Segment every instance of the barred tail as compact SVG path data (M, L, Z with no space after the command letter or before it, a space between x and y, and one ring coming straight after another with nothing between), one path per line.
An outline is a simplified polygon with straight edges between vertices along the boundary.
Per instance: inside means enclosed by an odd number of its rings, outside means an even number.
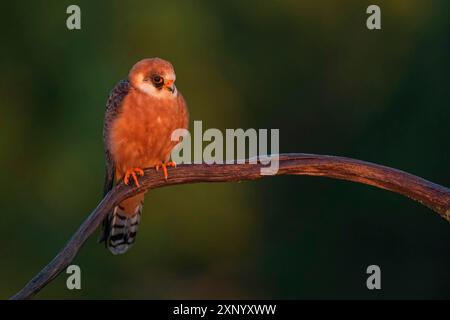
M105 241L105 246L115 255L124 253L134 244L141 217L142 208L143 203L141 201L136 207L132 215L124 211L124 208L119 205L114 208L113 212L106 217L103 223L103 233L99 241L100 242Z

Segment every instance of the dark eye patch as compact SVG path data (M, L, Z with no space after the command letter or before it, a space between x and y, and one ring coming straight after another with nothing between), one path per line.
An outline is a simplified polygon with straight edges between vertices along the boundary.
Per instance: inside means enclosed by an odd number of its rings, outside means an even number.
M164 78L159 75L155 74L157 75L152 75L151 78L152 83L153 83L156 88L161 88L164 84Z

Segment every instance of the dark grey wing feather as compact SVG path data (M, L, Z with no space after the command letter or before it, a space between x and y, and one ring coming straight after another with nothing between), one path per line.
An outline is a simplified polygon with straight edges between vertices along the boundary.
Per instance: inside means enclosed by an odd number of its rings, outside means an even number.
M130 87L128 80L121 80L114 88L110 93L107 102L106 106L106 110L104 119L103 134L103 139L105 151L106 169L104 188L103 195L105 196L112 188L114 183L114 179L115 169L109 145L109 136L110 130L115 119L120 111L120 107L125 96L128 94Z
M109 134L114 121L119 113L122 102L125 96L128 94L130 87L128 80L121 80L114 88L111 92L107 100L103 129L103 139L105 152L106 170L103 194L104 197L112 188L114 184L115 167L110 150L109 141ZM102 242L106 240L108 236L110 228L112 214L110 213L103 221L101 234L99 238L99 242Z

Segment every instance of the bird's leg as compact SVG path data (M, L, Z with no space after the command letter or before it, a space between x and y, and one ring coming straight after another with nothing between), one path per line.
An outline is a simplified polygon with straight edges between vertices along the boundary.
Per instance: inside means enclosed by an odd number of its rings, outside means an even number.
M167 166L168 167L176 167L176 163L172 161L167 161L169 162L160 162L162 163L155 166L156 171L159 171L159 168L162 168L165 180L167 180L168 176Z
M137 178L137 174L141 176L145 175L144 174L144 171L140 168L134 168L127 170L124 176L123 182L127 185L129 184L130 176L132 177L134 182L137 187L141 187Z

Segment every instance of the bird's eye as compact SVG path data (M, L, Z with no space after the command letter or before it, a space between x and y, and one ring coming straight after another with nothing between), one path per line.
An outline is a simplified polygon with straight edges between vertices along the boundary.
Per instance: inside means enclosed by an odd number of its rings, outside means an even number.
M164 79L160 76L156 75L152 77L152 80L156 87L157 86L162 86L164 83Z

